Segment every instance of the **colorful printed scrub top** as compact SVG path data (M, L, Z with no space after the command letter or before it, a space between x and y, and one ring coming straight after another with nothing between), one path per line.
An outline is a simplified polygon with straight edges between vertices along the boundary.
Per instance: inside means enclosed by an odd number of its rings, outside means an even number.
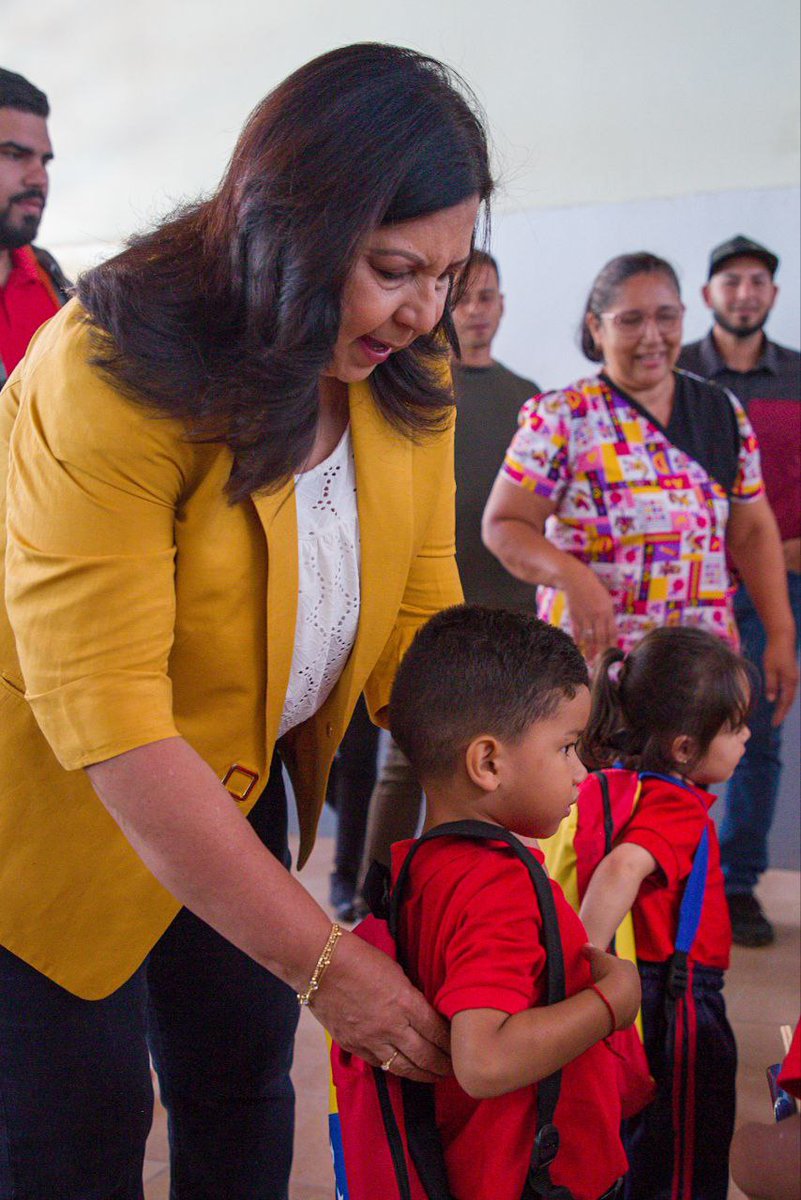
M627 653L647 632L658 626L682 624L705 628L738 646L738 635L731 604L732 586L726 562L725 537L730 502L749 502L764 494L757 441L740 404L731 393L685 372L676 372L674 411L667 430L604 376L581 380L565 390L535 397L524 405L502 469L506 478L556 504L557 511L546 521L545 534L554 545L590 565L614 597L620 647ZM538 590L538 615L570 632L564 592L543 587Z

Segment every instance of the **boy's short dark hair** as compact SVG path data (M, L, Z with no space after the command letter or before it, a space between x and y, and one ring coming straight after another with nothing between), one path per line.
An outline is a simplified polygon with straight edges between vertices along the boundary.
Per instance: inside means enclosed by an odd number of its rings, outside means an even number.
M47 96L21 75L0 67L0 108L6 107L30 113L45 118L49 117L49 107Z
M453 772L471 739L485 732L513 743L534 723L552 716L561 702L574 697L580 687L589 685L587 664L569 635L531 615L474 605L463 605L447 609L434 616L417 634L399 668L390 699L389 720L391 734L421 779L442 777Z

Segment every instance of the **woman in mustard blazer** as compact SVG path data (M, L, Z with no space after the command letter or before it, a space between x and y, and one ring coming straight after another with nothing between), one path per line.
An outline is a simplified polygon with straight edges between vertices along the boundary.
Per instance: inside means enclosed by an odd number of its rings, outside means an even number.
M0 630L3 771L0 816L0 1195L140 1198L142 1157L153 1106L147 1050L155 1061L170 1120L173 1193L195 1200L286 1197L292 1144L291 1050L300 999L346 1047L403 1075L427 1079L448 1070L444 1027L393 962L335 926L288 871L282 762L291 777L301 825L300 866L311 852L332 758L361 691L380 723L398 662L416 631L435 610L461 599L453 547L452 413L442 360L452 335L449 295L469 256L479 207L492 193L485 135L472 103L440 64L406 49L366 44L337 50L300 68L254 111L216 196L177 215L81 280L78 298L41 330L1 396L0 421L6 481L6 603ZM350 522L358 585L343 657L303 667L326 684L294 723L287 721L287 698L297 691L298 658L318 585L299 559L297 478L332 462L345 444L354 470ZM321 587L332 593L331 563L318 569Z

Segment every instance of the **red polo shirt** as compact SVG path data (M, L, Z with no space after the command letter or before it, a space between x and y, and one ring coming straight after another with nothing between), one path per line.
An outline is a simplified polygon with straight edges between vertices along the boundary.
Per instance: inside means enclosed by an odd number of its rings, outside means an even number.
M413 861L401 918L401 937L410 976L446 1020L465 1009L492 1008L512 1015L544 1002L546 961L540 913L527 868L502 844L444 839L424 845ZM455 1200L519 1200L529 1166L536 1122L536 1084L489 1099L472 1100L452 1077L435 1084L436 1119L443 1145L450 1188ZM620 1112L615 1060L602 1040L565 1065L555 1118L562 1144L551 1168L552 1182L570 1187L575 1200L597 1200L628 1167L619 1136ZM588 936L558 885L552 884L564 954L567 997L591 985L590 967L582 952ZM394 879L413 843L396 843L391 853Z
M673 955L683 892L704 827L709 830L709 860L701 919L690 956L696 963L725 970L729 966L731 928L720 861L720 850L715 826L708 811L716 797L702 788L663 778L646 777L643 782L638 805L616 843L635 843L650 851L659 868L643 882L632 909L637 956L642 961L665 962Z
M5 286L0 288L0 358L8 375L25 354L30 339L40 326L58 311L59 304L53 289L40 267L30 246L26 246L20 249L11 251L12 269Z

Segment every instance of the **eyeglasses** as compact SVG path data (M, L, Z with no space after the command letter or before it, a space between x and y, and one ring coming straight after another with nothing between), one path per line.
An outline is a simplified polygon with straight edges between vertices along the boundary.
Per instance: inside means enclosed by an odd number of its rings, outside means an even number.
M637 310L630 310L618 313L606 312L599 315L608 318L618 331L626 337L635 337L641 334L647 322L653 320L659 332L663 334L669 334L679 331L685 309L684 305L679 306L664 306L651 313L647 313Z

